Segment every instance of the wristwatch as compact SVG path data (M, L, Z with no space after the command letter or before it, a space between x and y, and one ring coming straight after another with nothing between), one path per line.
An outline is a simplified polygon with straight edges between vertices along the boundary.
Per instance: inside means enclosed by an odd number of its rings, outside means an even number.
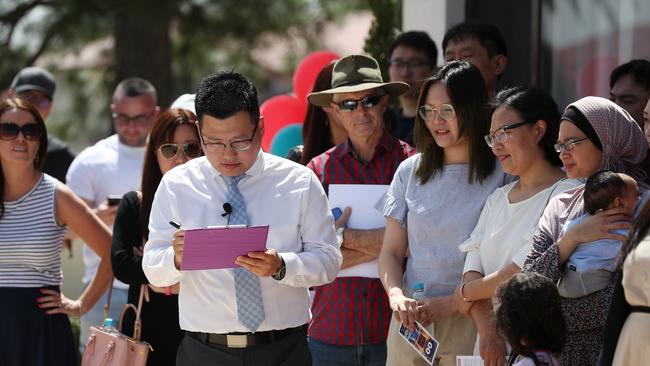
M336 229L336 236L339 247L340 246L342 245L344 239L343 237L343 233L345 229L345 227L340 227Z
M285 277L286 273L286 265L284 260L281 256L281 264L280 266L274 275L270 276L274 279L278 281L282 280Z

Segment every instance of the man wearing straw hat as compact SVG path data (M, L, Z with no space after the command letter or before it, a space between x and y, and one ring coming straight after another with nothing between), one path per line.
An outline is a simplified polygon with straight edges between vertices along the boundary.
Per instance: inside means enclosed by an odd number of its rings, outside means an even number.
M336 223L338 240L341 245L343 260L340 274L333 283L317 287L312 308L313 317L309 329L309 343L315 365L384 365L386 357L386 340L391 311L387 297L378 278L377 259L383 241L384 227L368 230L350 229L344 227L352 211L347 207ZM392 136L385 128L383 116L391 96L398 96L409 90L408 84L401 82L384 82L377 61L371 57L360 55L353 55L342 58L334 65L332 76L332 88L308 95L308 102L321 107L331 107L342 122L349 136L347 141L312 159L308 165L316 174L327 192L330 184L374 184L389 185L400 162L413 154L413 148Z

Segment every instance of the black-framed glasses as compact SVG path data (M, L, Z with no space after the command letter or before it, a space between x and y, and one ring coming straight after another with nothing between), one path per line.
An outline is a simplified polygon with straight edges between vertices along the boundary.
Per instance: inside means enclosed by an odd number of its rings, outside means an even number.
M402 69L407 68L412 70L415 69L425 67L430 67L430 63L424 60L416 59L402 60L404 59L397 59L389 61L389 66L394 67L397 69Z
M441 104L438 108L434 108L427 104L421 106L418 110L420 117L425 121L432 121L436 119L436 112L439 117L449 122L455 118L455 111L452 105L448 104Z
M8 141L16 139L21 132L26 140L33 141L37 141L41 138L42 133L40 129L36 123L28 123L21 126L15 123L12 122L0 123L0 139Z
M532 122L524 121L523 122L519 122L503 126L499 128L492 133L484 136L484 140L489 147L493 147L496 143L503 144L508 140L508 136L507 132L508 130L517 128L526 125Z
M578 144L589 139L588 137L583 137L585 138L580 138L567 141L563 143L560 143L559 141L554 144L554 148L556 152L560 153L564 151L569 151L573 150L576 146Z
M379 94L375 95L371 95L358 100L348 99L340 101L336 103L341 110L347 112L353 112L360 104L363 108L367 109L371 108L379 104L384 94Z
M186 157L192 159L200 156L201 152L201 148L199 143L194 142L192 143L179 144L173 143L168 143L161 145L158 149L164 158L170 160L176 157L181 149Z
M132 121L137 125L142 125L146 124L149 120L151 116L152 112L148 113L134 116L130 116L125 114L119 113L112 113L112 117L115 122L120 125L126 125Z
M254 129L249 139L239 140L233 141L228 144L221 142L207 142L202 138L203 144L206 151L214 153L223 153L228 145L234 151L239 152L248 150L251 146L253 140L256 133L259 122L255 124Z

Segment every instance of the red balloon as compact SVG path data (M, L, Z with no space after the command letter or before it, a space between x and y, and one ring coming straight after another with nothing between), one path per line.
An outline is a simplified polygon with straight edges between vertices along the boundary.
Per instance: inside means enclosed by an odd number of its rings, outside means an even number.
M279 130L289 124L296 123L296 121L304 122L307 106L305 100L300 100L293 96L285 95L278 95L267 99L260 107L261 114L264 118L265 133L262 138L262 148L266 151L270 151L272 139Z
M293 77L293 90L296 97L300 100L305 100L307 95L312 91L317 75L322 69L332 61L340 58L340 56L330 51L323 50L314 52L303 58L296 68Z

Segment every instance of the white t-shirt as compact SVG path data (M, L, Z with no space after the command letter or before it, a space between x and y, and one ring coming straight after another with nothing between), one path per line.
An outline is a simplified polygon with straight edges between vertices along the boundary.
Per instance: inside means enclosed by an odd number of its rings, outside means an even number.
M122 195L128 192L140 188L142 169L145 151L145 147L132 147L120 143L117 135L112 135L83 150L75 159L69 168L66 178L67 184L73 192L83 199L93 202L94 208L106 200L109 195ZM84 246L83 257L85 268L83 283L87 284L93 278L101 260L88 246ZM116 280L115 287L127 289L128 285Z
M532 238L537 228L538 222L547 204L551 198L558 194L582 184L580 181L572 179L564 179L527 199L516 203L510 203L507 195L517 182L513 182L498 189L489 196L483 209L480 218L469 239L462 243L458 248L463 252L467 252L463 273L475 271L485 275L495 272L512 262L521 268L531 248Z

